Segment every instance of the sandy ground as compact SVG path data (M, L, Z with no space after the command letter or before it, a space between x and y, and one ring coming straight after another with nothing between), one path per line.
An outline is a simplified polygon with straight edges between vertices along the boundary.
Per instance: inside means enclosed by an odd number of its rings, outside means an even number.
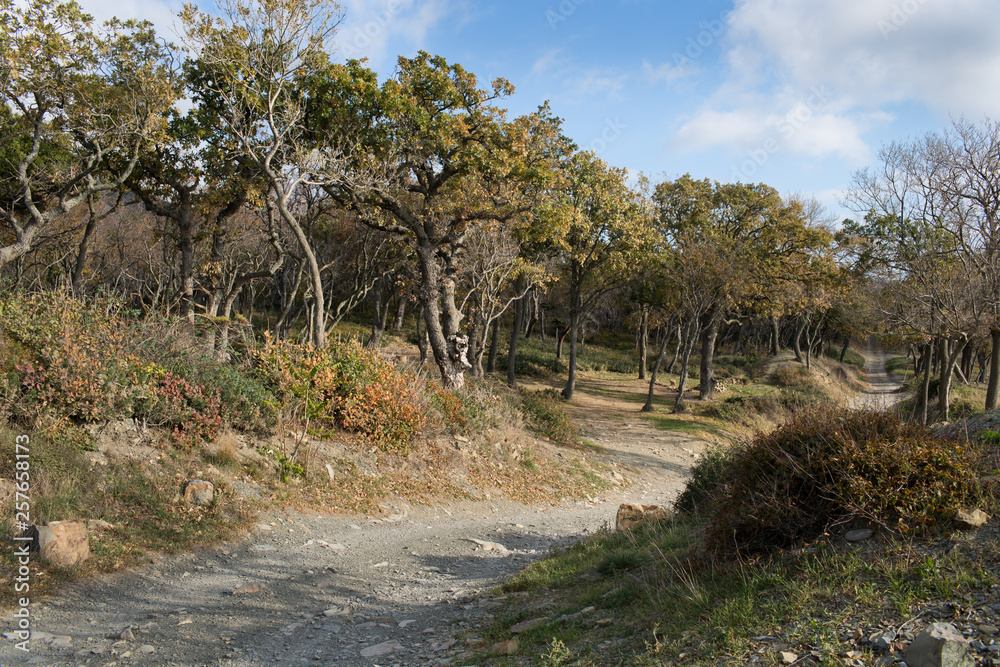
M659 432L639 418L640 399L627 400L623 393L643 395L645 382L584 381L569 407L585 438L601 448L598 457L632 483L596 499L538 507L497 500L477 503L444 503L430 507L400 506L388 517L333 517L284 511L264 518L244 540L181 556L165 558L133 571L79 582L56 597L31 604L33 636L27 653L16 650L10 638L0 642L1 665L222 665L231 666L300 665L461 665L476 640L476 626L488 621L500 602L488 591L538 557L612 524L619 502L670 503L682 488L692 462L709 443L690 434ZM15 620L8 612L2 625L11 630Z

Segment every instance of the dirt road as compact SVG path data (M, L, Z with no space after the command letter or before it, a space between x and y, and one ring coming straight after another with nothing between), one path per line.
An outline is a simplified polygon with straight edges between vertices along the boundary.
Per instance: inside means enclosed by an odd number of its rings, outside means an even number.
M643 383L617 383L609 387L596 380L578 393L570 408L585 437L603 449L602 458L633 483L596 499L538 508L504 501L442 504L432 507L397 506L391 515L377 518L324 516L289 512L266 517L245 540L152 563L135 571L80 582L54 599L34 602L30 653L18 652L9 638L0 643L0 665L208 665L258 667L277 665L461 665L479 624L500 604L485 592L552 548L577 540L613 521L619 502L669 503L681 489L690 465L707 443L690 435L657 431L639 418L639 403L627 395L642 392ZM8 612L3 628L12 629L15 620Z
M865 370L870 387L856 398L855 407L879 410L887 410L893 407L903 399L905 395L897 392L903 385L889 376L886 371L886 364L888 357L884 349L870 341L864 353L866 363Z

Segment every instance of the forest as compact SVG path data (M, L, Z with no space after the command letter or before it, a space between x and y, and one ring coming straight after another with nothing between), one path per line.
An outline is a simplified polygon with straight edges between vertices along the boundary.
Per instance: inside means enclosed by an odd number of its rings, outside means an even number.
M531 337L554 340L567 362L563 398L573 397L580 345L600 333L635 339L640 377L650 381L650 408L659 370L680 365L680 385L675 410L683 411L689 364L695 358L699 398L713 397L715 356L721 351L768 356L788 348L807 368L817 354L874 337L907 354L921 381L915 416L924 423L948 420L952 379L987 384L984 409L997 408L1000 362L1000 122L957 119L944 131L883 147L874 165L853 175L844 203L857 219L836 220L811 198L782 194L764 183L720 183L687 175L657 182L606 163L562 134L562 121L548 105L511 119L503 105L515 88L503 78L484 84L459 64L422 52L382 78L362 61L335 61L339 13L320 0L229 0L219 4L221 19L189 6L180 14L180 44L169 44L146 23L116 20L99 26L72 1L0 4L3 63L0 73L0 274L4 295L3 327L16 330L18 295L46 292L83 303L111 299L134 318L170 315L184 320L219 361L240 363L260 341L291 341L324 351L342 321L367 322L364 348L379 350L383 332L413 322L421 360L433 365L445 390L506 367L508 384L515 385L519 344ZM31 374L6 356L5 382L23 383Z

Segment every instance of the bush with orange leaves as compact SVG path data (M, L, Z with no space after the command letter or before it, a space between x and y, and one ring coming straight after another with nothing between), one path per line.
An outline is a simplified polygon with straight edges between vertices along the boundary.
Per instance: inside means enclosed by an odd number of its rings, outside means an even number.
M321 436L337 427L364 434L376 446L385 451L406 452L415 436L419 434L427 420L418 378L400 371L375 351L364 349L357 340L332 343L321 351L310 345L267 339L264 345L252 352L255 369L282 403L285 411L306 424L310 431Z

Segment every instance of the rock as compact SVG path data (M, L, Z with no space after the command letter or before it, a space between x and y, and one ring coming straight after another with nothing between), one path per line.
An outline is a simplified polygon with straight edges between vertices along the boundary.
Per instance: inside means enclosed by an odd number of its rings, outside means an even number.
M79 563L89 558L89 542L86 522L82 520L69 520L65 521L56 521L37 528L35 537L37 541L36 545L43 560L55 565L65 567Z
M974 667L975 661L968 656L969 643L956 629L953 625L946 623L932 623L917 636L905 652L905 661L909 667Z
M331 482L335 482L335 472L331 464L327 463L326 462L325 467Z
M360 651L360 655L363 657L373 657L387 655L404 648L397 640L390 640L365 648Z
M128 627L117 636L118 640L131 641L135 641L134 635L130 627Z
M473 538L465 538L466 540L474 543L481 547L485 551L496 551L502 554L506 554L510 551L503 545L495 542L480 540Z
M845 539L850 542L860 542L869 539L874 535L874 531L870 529L859 529L855 530L849 531L845 534Z
M469 439L460 435L455 435L454 438L458 441L462 443L469 443L470 441Z
M211 482L198 479L194 479L187 482L184 491L184 501L190 504L203 505L208 505L213 501L214 495L214 487Z
M114 525L106 521L98 519L90 519L86 522L89 530L93 531L102 530L111 530L115 528Z
M986 513L979 509L971 510L959 509L956 515L955 520L956 525L961 528L978 528L985 524L990 518Z
M616 518L616 531L620 532L629 530L640 523L649 520L665 520L672 517L672 512L664 507L656 505L645 505L634 503L624 503L619 506Z
M513 626L508 630L512 634L518 634L538 627L548 622L550 620L545 617L540 617L521 622Z
M896 632L889 630L883 632L877 633L870 638L870 644L874 649L887 650L896 638Z
M798 659L798 655L794 653L786 651L782 651L779 655L783 664L787 664L789 665L795 663Z
M500 642L493 645L490 650L497 655L513 655L517 653L519 649L519 642L517 638Z
M1000 630L997 626L987 624L979 625L979 631L985 634L989 635L993 635L997 634Z
M148 645L142 645L139 649L140 652L144 654L151 654L155 652L155 647Z
M265 585L257 582L242 585L234 590L232 594L235 596L249 595L269 592L268 589Z

